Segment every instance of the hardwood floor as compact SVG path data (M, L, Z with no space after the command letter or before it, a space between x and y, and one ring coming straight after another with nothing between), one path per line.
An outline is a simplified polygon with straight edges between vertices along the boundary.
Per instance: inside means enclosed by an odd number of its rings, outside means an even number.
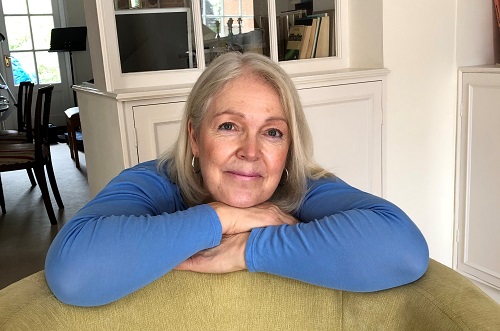
M32 188L25 170L1 173L7 214L0 216L0 288L4 288L10 284L44 268L45 255L51 242L59 230L89 199L89 193L87 179L85 157L84 153L79 152L81 170L77 169L74 162L71 158L68 146L63 143L51 145L54 171L59 189L65 208L59 210L50 190L52 202L59 225L51 225L44 206L38 186Z

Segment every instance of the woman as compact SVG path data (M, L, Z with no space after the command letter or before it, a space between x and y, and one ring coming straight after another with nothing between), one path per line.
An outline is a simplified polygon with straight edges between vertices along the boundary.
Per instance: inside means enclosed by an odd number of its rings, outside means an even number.
M297 92L291 80L277 64L265 57L253 54L228 53L217 59L203 72L189 95L177 143L174 149L157 161L150 161L125 170L114 179L67 224L60 231L48 252L46 263L46 278L53 292L62 302L84 306L102 305L118 299L146 285L173 269L212 273L223 273L246 269L255 272L266 272L326 287L354 291L375 291L402 285L418 279L426 270L428 261L427 245L419 230L401 210L389 202L353 188L315 164L312 159L311 138Z

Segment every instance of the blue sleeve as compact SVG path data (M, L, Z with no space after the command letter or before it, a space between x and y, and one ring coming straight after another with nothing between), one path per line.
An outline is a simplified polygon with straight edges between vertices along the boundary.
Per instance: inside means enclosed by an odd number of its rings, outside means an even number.
M139 166L124 171L114 179L92 200L84 207L63 227L54 240L47 254L45 269L46 277L49 286L58 299L66 303L81 306L89 306L102 305L116 300L150 283L160 277L197 252L220 244L222 233L220 222L214 210L207 205L201 205L191 208L184 206L177 187L155 171L154 164L150 163L146 166Z
M427 244L420 231L404 212L391 203L383 199L358 190L337 179L329 179L311 183L311 187L296 217L302 222L294 226L287 225L253 229L248 240L245 254L248 270L256 272L265 272L299 280L324 287L360 292L383 290L412 282L421 277L427 268L429 258Z

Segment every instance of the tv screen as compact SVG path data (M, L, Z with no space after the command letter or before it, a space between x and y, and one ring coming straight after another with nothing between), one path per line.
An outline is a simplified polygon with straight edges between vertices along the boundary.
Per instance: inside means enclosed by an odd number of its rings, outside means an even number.
M115 12L116 23L121 67L122 73L128 73L180 69L193 68L192 40L191 35L191 17L189 8L167 8L169 9L135 10L125 10Z

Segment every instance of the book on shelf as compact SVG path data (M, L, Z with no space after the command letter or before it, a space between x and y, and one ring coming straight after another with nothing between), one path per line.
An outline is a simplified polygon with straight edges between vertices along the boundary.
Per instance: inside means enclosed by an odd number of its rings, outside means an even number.
M331 9L327 9L323 10L315 11L314 15L322 14L322 15L326 14L326 15L329 19L329 27L330 31L329 32L329 55L327 56L334 56L336 55L335 42L335 10Z
M299 59L307 59L308 50L310 43L310 38L312 30L312 26L305 25L304 27L303 38L300 50L299 51Z
M296 20L296 23L309 27L311 31L307 31L307 38L306 36L306 32L304 32L304 40L307 39L304 43L307 50L301 54L299 52L299 58L304 59L322 57L328 57L330 52L330 17L325 13L315 15L311 15L307 17Z
M302 59L306 59L311 58L313 53L314 41L316 33L316 28L317 22L316 18L308 17L304 17L306 18L301 18L296 20L296 23L301 25L308 26L309 30L307 34L307 46L305 52L304 51L302 55L299 54L299 58Z
M301 47L302 47L304 31L305 27L304 25L294 25L290 27L288 39L285 53L284 60L290 60L299 59L299 55Z
M328 57L329 55L329 49L330 41L329 43L330 29L330 22L328 17L319 17L320 26L318 32L318 36L316 44L315 54L314 56L315 58Z

